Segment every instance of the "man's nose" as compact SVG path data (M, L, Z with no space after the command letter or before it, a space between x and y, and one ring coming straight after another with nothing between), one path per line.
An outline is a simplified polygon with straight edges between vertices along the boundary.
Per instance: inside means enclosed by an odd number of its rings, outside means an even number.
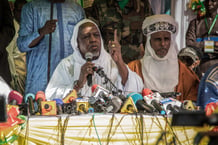
M161 40L161 46L165 46L166 42L165 40Z
M93 35L90 36L90 41L93 42L91 41L96 41L96 37Z

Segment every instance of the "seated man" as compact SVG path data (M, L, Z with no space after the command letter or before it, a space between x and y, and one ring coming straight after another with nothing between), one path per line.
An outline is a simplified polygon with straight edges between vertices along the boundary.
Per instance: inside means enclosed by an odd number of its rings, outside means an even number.
M128 69L127 65L124 64L121 54L121 47L118 42L116 34L116 30L114 36L114 41L109 41L109 49L110 55L106 52L101 35L99 29L96 24L92 21L88 19L85 19L76 24L71 41L72 48L74 49L74 53L68 57L62 60L57 67L46 89L46 98L49 99L57 98L61 98L67 95L70 90L74 89L78 92L84 97L91 96L91 87L87 85L87 76L91 74L92 76L92 83L97 84L111 91L111 86L104 83L104 79L93 71L93 67L102 67L104 72L113 84L123 91L141 91L143 87L139 87L143 85L141 78L137 74L133 72ZM93 58L88 62L86 56L87 52L92 52Z
M218 102L218 64L215 64L208 69L205 74L202 78L200 82L199 88L198 90L198 94L197 105L201 107L201 109L204 109L207 104L211 102Z
M198 75L199 79L203 76L202 75L199 69L199 65L201 60L202 55L200 51L197 51L199 50L192 47L184 47L186 48L182 48L179 52L178 56L179 60L181 60L187 67L193 71Z
M198 76L192 71L187 68L184 64L179 61L177 56L176 49L175 38L177 30L177 24L174 19L170 16L165 14L160 15L156 15L150 16L145 19L143 23L142 28L144 34L147 38L145 49L145 54L142 59L133 61L128 64L130 69L136 72L140 75L144 82L144 88L149 88L149 89L157 91L161 93L167 92L171 92L176 91L182 94L176 98L181 101L185 100L189 100L196 101L197 97L197 93L199 82Z

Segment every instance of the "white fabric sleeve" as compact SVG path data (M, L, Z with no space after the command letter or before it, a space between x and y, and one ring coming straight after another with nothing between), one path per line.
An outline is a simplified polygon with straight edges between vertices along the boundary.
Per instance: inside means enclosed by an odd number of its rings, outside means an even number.
M69 76L68 69L69 67L66 66L67 62L66 61L62 61L56 68L53 74L45 91L46 97L47 100L51 100L55 98L61 98L61 99L65 97L73 88L73 83L74 81L73 76L72 78L70 74Z
M143 82L140 76L139 76L134 72L130 70L128 66L127 65L128 73L128 77L127 81L124 86L122 85L121 81L121 77L119 76L117 81L118 87L119 89L123 90L124 94L125 95L129 94L131 92L136 92L141 93L141 92L143 88Z

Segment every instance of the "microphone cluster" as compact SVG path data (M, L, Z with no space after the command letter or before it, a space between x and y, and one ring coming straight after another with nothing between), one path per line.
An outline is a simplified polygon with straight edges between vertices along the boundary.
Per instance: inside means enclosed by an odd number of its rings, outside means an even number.
M48 115L71 114L81 114L98 112L111 113L119 113L128 114L140 112L141 113L166 115L170 115L174 113L180 112L184 110L195 110L195 105L190 100L186 100L183 102L176 100L173 92L172 96L166 98L161 95L161 93L151 91L150 89L143 89L142 93L131 92L126 97L120 92L115 92L107 89L99 85L96 84L92 86L92 95L87 98L78 98L76 90L70 91L67 95L62 98L64 99L57 98L47 102L45 94L43 91L39 91L35 94L29 93L24 97L18 92L13 90L9 93L7 103L13 105L19 105L20 114L27 115ZM0 99L2 105L0 106L4 106L4 100ZM5 110L4 108L0 110Z
M185 100L184 102L178 101L180 100L175 99L175 94L180 94L178 93L170 93L171 95L170 97L168 92L168 98L162 97L161 93L155 92L153 92L149 89L143 89L142 93L134 93L136 92L129 93L123 100L123 97L113 95L110 91L98 85L93 85L92 88L92 95L88 100L90 105L94 108L94 112L119 113L117 112L124 113L134 113L138 112L152 114L168 115L172 115L173 113L180 112L184 110L195 110L195 107L191 100Z

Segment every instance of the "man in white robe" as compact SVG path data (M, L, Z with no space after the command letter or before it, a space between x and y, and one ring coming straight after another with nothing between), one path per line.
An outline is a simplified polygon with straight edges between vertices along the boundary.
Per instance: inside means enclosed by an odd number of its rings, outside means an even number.
M141 92L143 88L138 86L143 86L142 80L136 73L131 71L128 67L123 61L121 53L121 47L116 36L116 31L115 29L114 40L109 42L109 46L110 55L105 51L103 41L98 26L92 21L88 19L85 19L76 24L71 41L72 48L74 49L74 53L68 57L62 60L57 67L45 91L47 100L51 100L55 98L62 98L66 96L70 91L74 89L78 92L84 97L89 97L92 93L92 86L87 86L87 75L92 74L92 84L97 84L104 88L109 90L113 89L110 84L106 83L104 77L99 76L93 69L94 66L98 68L102 67L105 74L116 87L124 92L124 94L128 94L130 92ZM86 52L91 52L93 55L92 61L86 61L85 56Z

